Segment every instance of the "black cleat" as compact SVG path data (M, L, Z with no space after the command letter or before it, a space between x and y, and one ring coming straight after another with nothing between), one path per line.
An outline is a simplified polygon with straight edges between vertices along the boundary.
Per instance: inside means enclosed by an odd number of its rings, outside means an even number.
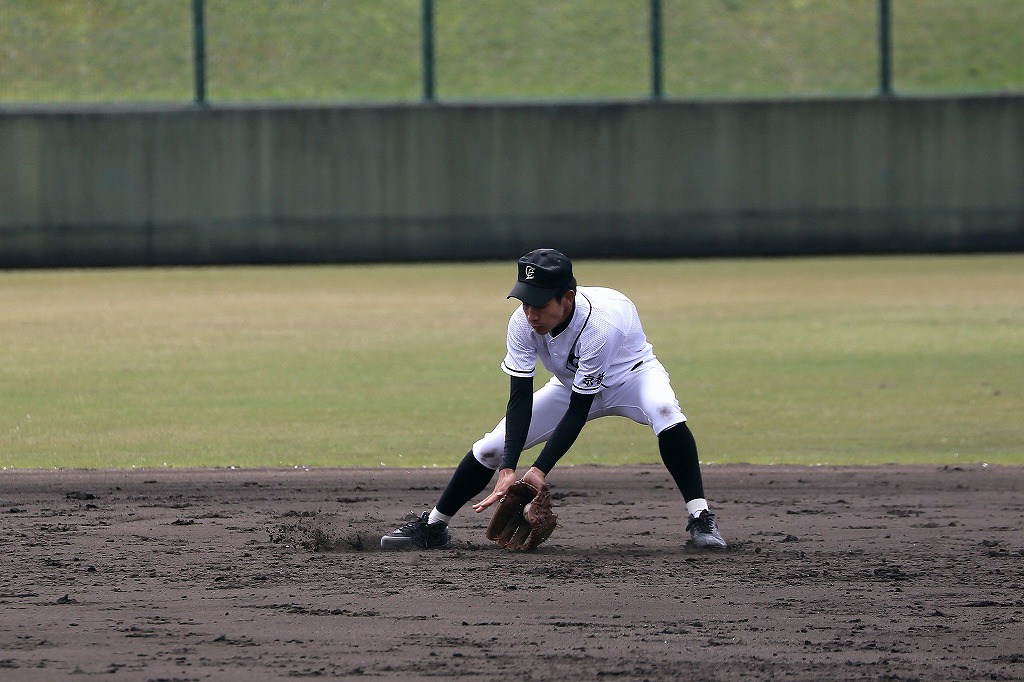
M691 534L693 545L698 548L705 549L726 548L727 546L719 531L713 514L708 510L703 510L698 516L690 516L686 529Z
M428 523L429 512L424 511L421 516L399 528L381 537L381 548L386 550L423 549L436 549L449 547L450 539L448 524L442 521Z

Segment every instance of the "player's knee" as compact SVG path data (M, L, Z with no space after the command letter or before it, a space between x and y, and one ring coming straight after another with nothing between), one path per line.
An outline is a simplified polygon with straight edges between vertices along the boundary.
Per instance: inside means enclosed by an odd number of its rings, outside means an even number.
M493 446L487 445L486 439L482 439L473 445L473 455L481 465L493 470L497 470L500 466L503 455L503 447L499 449Z
M685 417L681 411L678 403L672 402L661 403L654 406L654 411L651 417L651 424L657 434L686 421Z

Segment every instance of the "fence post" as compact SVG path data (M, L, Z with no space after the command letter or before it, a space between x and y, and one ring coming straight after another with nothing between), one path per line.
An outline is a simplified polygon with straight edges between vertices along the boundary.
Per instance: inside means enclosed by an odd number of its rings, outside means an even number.
M422 0L422 42L423 96L425 101L434 101L434 49L433 0Z
M880 73L880 94L885 96L892 95L891 68L891 29L890 0L879 0L879 51Z
M194 56L194 100L196 104L206 105L206 78L205 47L204 12L204 0L193 0L192 5Z
M661 0L650 0L650 35L651 57L651 97L659 100L663 94L662 56L662 11Z

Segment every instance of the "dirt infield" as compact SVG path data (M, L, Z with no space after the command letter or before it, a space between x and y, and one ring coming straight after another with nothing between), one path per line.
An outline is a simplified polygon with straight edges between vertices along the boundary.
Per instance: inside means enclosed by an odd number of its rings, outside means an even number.
M731 549L705 553L683 545L681 500L663 468L563 467L550 477L561 527L533 554L515 554L498 549L482 537L488 516L465 511L453 522L453 548L425 553L380 551L379 536L433 503L451 471L339 469L295 470L0 471L0 679L248 680L308 676L397 679L664 680L1010 680L1024 677L1024 469L995 467L837 468L705 466L705 484Z

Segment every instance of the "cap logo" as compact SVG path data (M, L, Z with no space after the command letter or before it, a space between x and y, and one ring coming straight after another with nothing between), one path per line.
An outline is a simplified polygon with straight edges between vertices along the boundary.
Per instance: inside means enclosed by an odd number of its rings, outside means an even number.
M530 280L534 278L536 270L533 265L527 265L524 270L525 279Z

